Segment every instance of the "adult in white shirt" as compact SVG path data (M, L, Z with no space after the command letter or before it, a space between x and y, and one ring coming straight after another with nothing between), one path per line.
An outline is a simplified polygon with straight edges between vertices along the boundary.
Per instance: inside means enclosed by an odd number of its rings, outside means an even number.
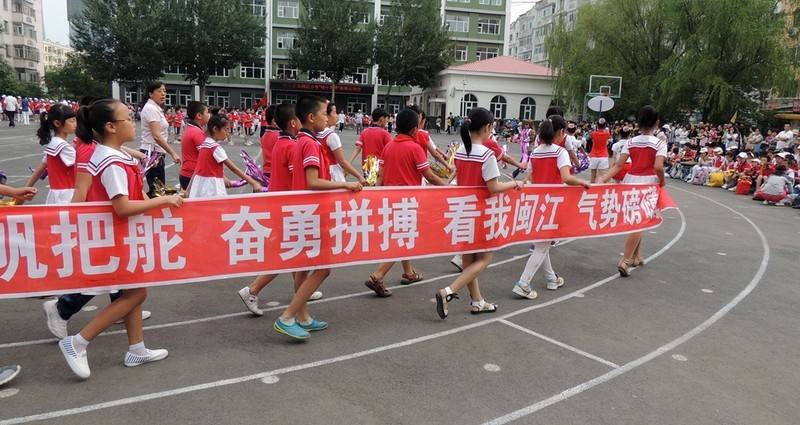
M363 129L363 120L364 114L359 109L355 115L355 124L356 134L360 134Z
M339 132L341 132L344 130L345 122L345 116L344 112L339 112L338 115L337 120L337 124Z
M148 82L147 89L149 97L140 114L141 120L140 128L141 140L140 151L146 155L152 151L170 155L176 164L180 164L180 157L172 148L167 140L169 125L164 114L162 106L166 98L166 89L162 82ZM154 182L157 177L162 183L166 183L165 166L163 157L145 174L148 185L148 197L154 197Z
M781 151L785 151L789 149L794 145L795 141L795 136L790 124L786 123L784 126L784 130L779 133L776 137L776 150Z
M5 98L5 113L8 118L9 122L9 127L15 127L15 117L17 110L18 104L17 99L12 95L10 95Z

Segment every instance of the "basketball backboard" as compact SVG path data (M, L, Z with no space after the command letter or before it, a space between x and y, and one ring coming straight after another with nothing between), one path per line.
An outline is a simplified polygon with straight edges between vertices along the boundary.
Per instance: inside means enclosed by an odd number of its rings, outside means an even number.
M590 75L589 80L589 89L586 95L590 97L599 96L606 96L617 99L621 97L622 77L618 76L594 75Z

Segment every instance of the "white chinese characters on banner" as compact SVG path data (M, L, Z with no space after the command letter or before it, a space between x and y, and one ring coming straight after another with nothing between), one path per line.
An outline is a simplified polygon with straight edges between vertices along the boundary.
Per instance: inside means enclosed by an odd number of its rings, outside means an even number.
M637 189L632 189L627 191L622 191L623 199L622 209L623 211L623 222L626 224L638 224L642 222L642 216L640 206L640 191Z
M305 251L307 258L314 258L319 256L321 247L320 217L316 212L319 206L318 204L313 204L309 205L291 205L282 207L283 217L283 227L281 247L284 251L280 253L280 257L284 260L288 260L297 256L301 253Z
M155 226L155 231L159 238L159 247L161 267L164 270L179 270L186 266L186 261L185 257L178 256L175 262L170 259L170 251L178 246L182 241L180 234L183 230L183 218L172 217L172 212L166 208L162 210L163 218L158 218L154 220ZM166 230L170 226L175 234L171 238Z
M109 256L108 261L104 264L92 264L91 251L95 249L112 247L115 245L114 236L114 221L113 214L109 212L107 213L96 213L78 214L77 218L78 222L78 232L79 250L81 262L81 269L83 273L88 275L112 273L118 270L120 258L115 256Z
M126 270L134 273L141 262L141 271L146 272L152 271L156 268L155 253L155 235L158 234L158 257L162 270L175 270L184 267L186 262L185 258L179 256L175 262L170 260L170 251L179 245L182 239L179 235L183 228L183 218L173 218L170 210L165 208L162 212L163 218L154 218L148 215L141 215L133 217L128 220L129 231L124 240L129 247L129 256ZM177 234L168 238L167 226L171 228Z
M271 217L269 212L250 212L250 206L241 206L238 214L223 214L221 219L226 222L230 221L234 223L231 228L221 235L222 239L228 243L229 251L229 264L234 265L240 262L247 261L263 262L265 258L265 252L266 240L271 233L271 229L261 224L259 220L267 220Z
M72 276L74 272L72 251L77 245L77 240L75 236L77 233L77 226L71 222L68 211L59 211L59 224L51 226L51 233L59 236L60 242L54 245L51 249L55 256L62 258L61 265L57 270L59 277L65 277Z
M601 229L605 228L609 226L613 227L617 226L619 214L621 210L618 194L615 189L606 189L602 196L601 205L600 221L599 225Z
M526 194L522 193L515 203L515 208L514 221L512 230L512 234L516 234L519 232L523 232L527 235L529 235L533 229L533 222L535 214L537 210L539 199L539 195Z
M32 215L11 215L6 218L6 223L0 223L0 259L0 268L6 268L0 278L9 282L15 275L21 259L25 258L27 267L26 269L28 277L34 279L43 278L47 273L47 265L38 263L35 247L35 235Z
M475 194L464 197L447 198L448 207L448 211L444 213L445 218L451 219L445 227L445 232L451 235L451 244L455 245L462 243L474 243L475 239L475 234L476 220L481 214L477 207L477 202L478 198Z
M549 231L553 231L558 230L559 226L555 221L557 214L559 204L563 203L565 199L563 196L551 196L550 194L546 194L543 203L540 204L539 209L541 214L538 221L535 229L537 232L542 230Z
M413 249L416 244L416 240L419 236L417 225L417 215L418 203L416 197L408 198L403 197L400 202L396 202L390 203L387 198L382 198L382 205L379 209L382 222L379 227L379 231L382 236L381 251L387 251L390 247L390 240L395 240L398 246L408 249Z
M507 237L509 232L508 223L508 215L511 211L510 198L507 194L499 194L485 199L486 206L485 213L490 217L484 221L484 229L489 230L486 234L486 240L492 240Z
M349 210L346 211L342 209L342 201L335 201L335 210L330 214L330 218L334 220L334 226L330 229L329 233L334 239L334 244L332 248L332 254L351 253L359 238L361 241L361 252L369 252L369 235L374 229L374 225L369 223L369 219L374 212L369 208L369 200L363 199L360 203L354 199L348 201ZM345 234L347 238L346 246L344 243Z
M583 192L580 199L578 203L579 212L583 214L587 214L588 216L589 227L593 230L596 230L598 224L595 218L595 208L596 208L599 196L598 194L591 194L587 192Z

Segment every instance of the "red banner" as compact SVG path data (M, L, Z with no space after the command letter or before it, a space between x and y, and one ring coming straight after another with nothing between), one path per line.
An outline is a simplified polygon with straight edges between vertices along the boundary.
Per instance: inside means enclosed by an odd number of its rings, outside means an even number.
M655 185L600 185L589 190L563 186L531 186L491 197L485 189L453 187L377 188L355 193L341 191L269 193L187 201L181 209L163 208L125 219L117 217L108 203L90 203L61 206L21 206L0 208L0 298L5 298L196 282L215 279L445 255L486 250L536 241L606 236L643 230L661 225L660 210L675 206L667 192Z

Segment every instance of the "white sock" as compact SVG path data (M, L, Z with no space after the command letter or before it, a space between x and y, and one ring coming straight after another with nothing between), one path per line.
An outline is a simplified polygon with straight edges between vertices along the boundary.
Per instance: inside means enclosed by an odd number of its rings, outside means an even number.
M444 288L446 295L451 295L453 292L449 286Z
M71 337L71 342L73 347L78 354L83 353L86 349L90 342L86 340L79 333Z
M303 325L307 326L312 324L313 322L313 318L310 318L306 321L299 321L300 324Z
M295 320L294 317L288 319L281 317L278 319L284 324L290 326L295 324Z
M471 301L471 306L480 307L482 307L485 302L485 300L483 299L476 301Z
M136 355L146 355L147 353L147 349L143 341L140 342L136 344L130 345L129 346L129 352L130 352Z

